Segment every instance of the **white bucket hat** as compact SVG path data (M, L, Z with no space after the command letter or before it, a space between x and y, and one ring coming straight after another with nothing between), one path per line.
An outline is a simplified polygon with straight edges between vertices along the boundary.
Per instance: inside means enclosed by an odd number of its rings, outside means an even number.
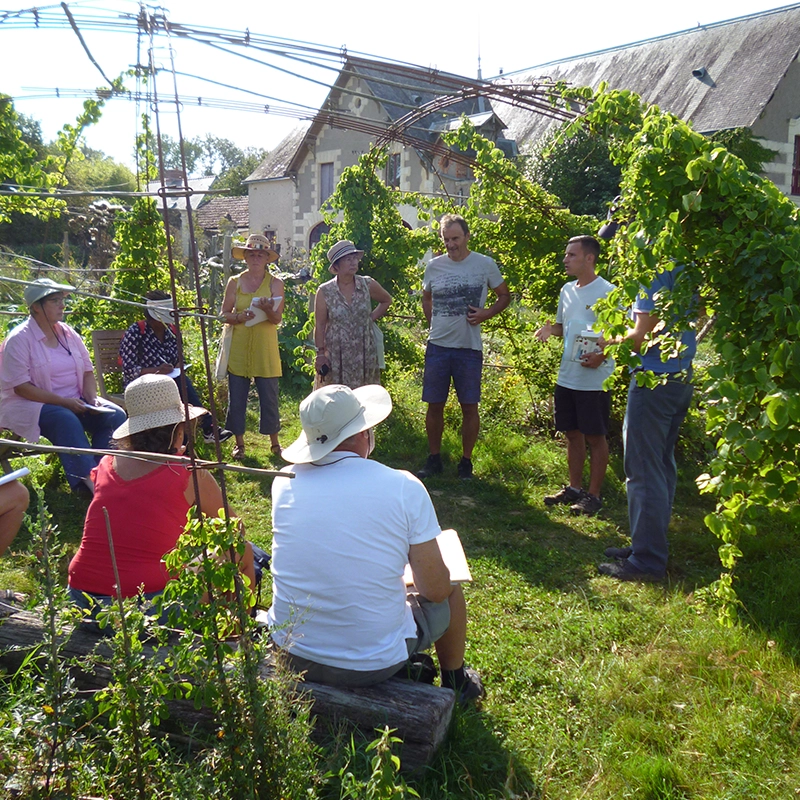
M236 245L232 247L231 253L233 258L239 260L243 259L245 251L265 251L268 256L268 263L275 263L279 258L278 252L273 249L269 240L264 236L260 234L251 234L244 245Z
M282 457L290 463L306 463L316 461L328 454L349 437L373 427L383 421L391 412L392 402L388 392L381 385L366 385L353 390L343 385L329 385L316 390L301 402L299 412L303 432L295 442L283 450Z
M24 291L24 299L26 304L29 308L35 303L55 293L66 293L74 291L76 287L65 284L59 284L48 278L38 278L27 286Z
M187 421L176 383L173 379L166 375L146 374L132 381L125 390L125 402L129 418L112 433L115 440L122 439L136 433L155 428ZM200 407L188 406L188 420L194 419L209 412Z

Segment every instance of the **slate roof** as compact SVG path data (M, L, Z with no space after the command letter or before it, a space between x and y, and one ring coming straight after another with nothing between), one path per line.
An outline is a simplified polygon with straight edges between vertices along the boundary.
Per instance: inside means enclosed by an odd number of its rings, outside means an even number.
M513 74L513 81L534 81L543 77L566 81L576 86L596 86L603 80L612 88L633 90L648 101L693 123L695 129L705 133L738 126L750 127L756 122L798 53L800 46L800 5L794 5L690 29L644 41L535 66ZM554 123L539 115L502 106L499 110L508 126L510 137L526 144L541 138ZM701 81L691 73L704 68L707 74Z
M418 107L443 96L450 95L468 85L477 84L476 80L432 69L425 69L402 64L392 64L350 56L341 70L318 114L308 125L298 128L289 135L246 180L247 182L280 178L292 173L301 164L305 144L313 142L321 129L329 122L324 109L338 108L339 99L346 84L355 74L364 79L371 94L379 101L389 120L365 120L368 124L380 127L396 121ZM413 133L434 139L439 137L444 118L459 118L463 113L469 116L486 113L490 116L493 112L487 101L481 98L472 98L447 107L444 111L431 114L413 127ZM353 121L356 125L362 120L354 116Z
M244 183L260 180L268 180L285 177L289 166L293 158L304 139L311 123L306 122L296 128L280 142L278 146L270 152L264 161L245 179Z
M213 196L210 200L198 208L196 213L198 224L204 231L215 233L219 230L219 223L221 219L228 218L239 229L249 229L249 198L245 196L228 197L224 196Z

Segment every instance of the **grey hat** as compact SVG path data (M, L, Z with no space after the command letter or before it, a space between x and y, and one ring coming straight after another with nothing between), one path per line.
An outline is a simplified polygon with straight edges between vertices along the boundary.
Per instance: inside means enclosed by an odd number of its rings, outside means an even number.
M39 278L34 281L25 288L24 293L24 299L26 304L29 308L35 303L43 299L52 294L63 292L70 292L75 290L74 286L63 284L59 284L48 278Z
M282 451L282 458L291 463L306 463L319 460L331 452L347 438L373 427L384 420L391 412L392 402L388 392L381 385L368 385L352 389L343 385L327 385L313 392L301 402L299 412L303 431L297 440Z
M357 249L352 241L348 240L340 240L327 251L327 257L329 261L329 271L334 272L333 267L338 260L346 256L353 254L363 257L365 251Z

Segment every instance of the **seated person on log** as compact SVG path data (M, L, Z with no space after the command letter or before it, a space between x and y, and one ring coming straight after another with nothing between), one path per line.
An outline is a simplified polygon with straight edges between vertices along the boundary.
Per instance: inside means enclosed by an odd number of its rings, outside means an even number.
M26 287L24 295L31 316L10 332L0 350L0 428L7 428L28 441L36 442L41 434L57 446L102 449L108 448L112 432L125 421L125 412L116 405L98 397L93 367L88 351L78 333L63 322L65 297L74 287L57 283L42 277ZM69 484L73 491L91 495L94 489L90 474L100 457L63 453L60 457ZM91 436L91 446L86 435Z
M465 666L466 607L461 585L452 585L436 539L441 532L431 500L422 482L406 471L392 469L368 458L374 446L373 427L387 417L393 407L387 390L375 384L354 389L334 384L314 391L300 405L301 437L283 452L296 478L277 477L272 484L273 532L273 603L268 615L273 638L293 671L306 674L306 680L342 686L368 686L385 680L404 670L410 656L435 644L442 675L442 685L454 690L462 703L477 699L484 693L477 672ZM403 576L409 563L415 583L407 592Z
M143 374L172 375L179 366L178 343L172 316L173 302L169 294L161 290L154 290L146 293L147 307L144 320L137 321L128 328L120 343L119 353L123 371L123 379L125 386ZM205 442L214 442L214 432L211 414L206 414L199 420ZM191 405L201 407L201 400L188 375L186 375L186 398ZM234 435L226 429L220 429L219 434L220 441L225 441ZM183 399L181 375L175 375L174 379Z
M221 490L213 476L206 470L197 470L199 495L189 469L181 464L147 461L121 455L104 457L94 472L96 491L88 510L80 546L69 566L69 591L72 601L81 608L96 609L97 605L109 605L116 597L116 580L110 550L104 510L108 512L121 593L124 598L137 596L141 586L145 599L151 600L161 593L170 577L163 562L164 555L173 549L185 527L189 508L196 504L205 515L216 517L223 506ZM145 375L130 383L124 393L129 419L113 433L120 450L182 455L185 425L205 413L205 409L189 406L187 419L175 382L166 375ZM255 588L255 580L252 548L248 542L238 568Z

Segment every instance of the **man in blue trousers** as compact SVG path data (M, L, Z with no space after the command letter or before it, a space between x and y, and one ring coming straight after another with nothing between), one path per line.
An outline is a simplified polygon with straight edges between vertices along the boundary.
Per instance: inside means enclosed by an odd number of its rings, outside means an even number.
M641 366L632 373L624 425L624 461L632 546L625 548L608 547L604 553L614 561L599 564L599 573L624 581L659 581L665 577L668 555L667 535L677 479L677 469L674 453L680 426L688 411L692 396L692 361L696 351L695 331L691 328L680 332L681 345L677 354L663 361L659 345L644 345L645 339L660 322L654 298L661 292L671 292L684 269L680 265L660 273L633 305L634 326L627 336L641 357ZM661 381L651 389L638 383L638 373L651 370ZM675 324L667 320L664 325L668 329Z

